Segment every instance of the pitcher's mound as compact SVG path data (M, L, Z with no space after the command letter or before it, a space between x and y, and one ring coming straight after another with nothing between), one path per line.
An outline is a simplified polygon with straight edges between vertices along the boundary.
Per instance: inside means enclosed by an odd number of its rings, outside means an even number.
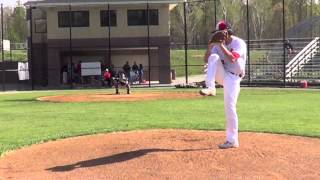
M140 131L124 132L77 137L35 145L12 152L0 159L0 178L7 179L30 179L34 180L53 179L65 180L94 179L218 179L320 179L320 139L281 135L254 133L240 133L240 147L236 149L220 150L216 146L224 140L224 132L219 132L184 130L149 130L147 131Z
M89 94L79 94L65 95L51 96L41 97L37 99L41 101L60 102L91 102L112 101L141 101L148 100L169 99L176 99L199 98L201 97L198 93L194 92L133 92L135 93L128 94L124 93L120 94L111 93Z

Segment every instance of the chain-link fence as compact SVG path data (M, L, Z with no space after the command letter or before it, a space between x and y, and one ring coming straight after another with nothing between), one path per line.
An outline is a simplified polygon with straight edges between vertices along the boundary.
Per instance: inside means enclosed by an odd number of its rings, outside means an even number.
M2 43L1 82L3 90L16 89L39 89L109 87L106 69L113 77L118 76L122 71L126 74L130 82L135 86L149 87L156 86L169 86L182 83L191 83L203 81L205 77L203 70L205 53L211 33L218 21L223 20L228 21L236 35L246 41L248 46L248 56L246 66L246 75L242 81L243 85L255 86L259 85L286 86L296 85L301 80L307 80L317 86L320 76L319 40L315 37L320 35L319 22L320 6L316 0L269 0L265 1L255 0L222 0L182 1L178 0L166 1L145 1L145 3L131 1L126 3L111 1L90 1L86 2L74 0L56 3L52 1L31 2L26 4L27 11L26 16L29 34L27 48L24 43L16 44L12 43L9 51L5 47L5 34L9 33L10 29L5 30L3 16L1 21ZM131 68L126 68L127 63Z
M278 1L263 1L255 0L245 1L241 0L225 1L190 1L178 4L177 8L171 12L171 23L177 23L178 25L172 27L171 36L171 54L172 68L176 69L178 76L184 76L185 83L189 83L193 80L198 80L195 75L201 73L203 69L203 59L210 33L215 28L215 24L221 20L225 20L230 23L235 34L246 41L248 46L248 54L246 70L246 75L241 84L254 86L257 85L266 85L281 86L296 85L301 79L307 79L312 83L317 84L319 77L319 66L318 59L319 41L314 42L313 50L309 49L302 50L316 37L319 36L319 28L318 24L319 14L318 10L319 6L318 2L312 1L296 1L292 0ZM289 75L288 69L292 69L289 64L299 64L300 68L295 68L297 71L294 76ZM299 63L288 63L291 61L302 61ZM185 29L181 28L184 22L188 22L184 25ZM203 78L203 76L197 76Z

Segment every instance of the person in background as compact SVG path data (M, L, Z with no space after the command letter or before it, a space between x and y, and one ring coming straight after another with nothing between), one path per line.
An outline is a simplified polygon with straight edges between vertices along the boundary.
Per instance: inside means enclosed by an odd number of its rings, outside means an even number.
M81 65L82 61L79 61L76 65L75 69L76 83L82 84L83 83L83 79L81 73Z
M103 78L105 79L103 79L106 84L107 82L107 86L110 87L112 86L112 75L109 70L110 69L106 68L103 74Z
M143 83L143 76L144 72L143 65L141 64L139 64L139 83Z
M130 74L131 68L128 61L127 60L124 66L123 65L123 70L127 78L130 79Z
M132 67L132 71L137 74L138 74L139 68L137 64L136 63L135 61Z
M286 49L288 54L296 53L295 52L293 46L289 40L287 40L289 39L285 40L284 46Z
M67 76L68 72L68 67L65 65L64 65L61 70L62 76L62 82L63 84L67 84L68 82L68 74Z

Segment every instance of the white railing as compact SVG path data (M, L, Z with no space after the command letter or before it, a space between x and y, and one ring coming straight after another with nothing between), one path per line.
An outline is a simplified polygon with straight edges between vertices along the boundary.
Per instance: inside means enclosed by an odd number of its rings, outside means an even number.
M11 49L15 50L19 50L22 49L23 50L28 48L27 43L11 43Z
M296 75L302 67L312 59L319 51L319 37L316 37L295 56L286 66L286 78L290 78Z

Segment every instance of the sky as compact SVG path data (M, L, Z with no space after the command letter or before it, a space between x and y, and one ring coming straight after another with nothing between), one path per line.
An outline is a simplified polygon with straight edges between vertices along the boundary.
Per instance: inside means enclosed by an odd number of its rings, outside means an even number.
M3 4L3 6L11 6L12 7L16 5L17 4L17 0L0 0L0 4ZM21 4L23 4L28 1L30 0L20 0Z

